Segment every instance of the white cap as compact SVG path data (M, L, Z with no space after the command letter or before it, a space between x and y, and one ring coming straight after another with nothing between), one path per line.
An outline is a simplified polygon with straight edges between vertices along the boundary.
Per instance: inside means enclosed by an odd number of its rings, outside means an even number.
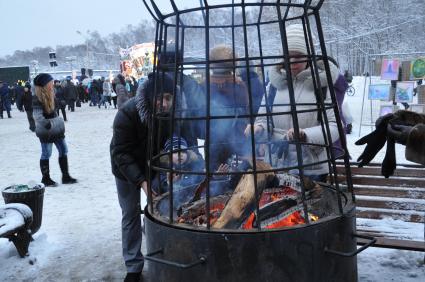
M304 36L304 32L302 24L294 24L292 25L291 25L286 28L286 32L288 45L288 51L299 52L303 54L307 55L307 47L306 45L307 43Z

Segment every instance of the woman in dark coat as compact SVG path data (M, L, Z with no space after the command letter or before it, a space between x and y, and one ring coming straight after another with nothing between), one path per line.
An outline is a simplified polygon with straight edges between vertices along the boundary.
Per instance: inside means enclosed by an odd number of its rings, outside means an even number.
M78 182L68 174L68 162L67 155L68 151L64 136L65 131L64 120L58 116L55 110L55 99L53 79L51 75L45 73L41 73L34 78L35 91L35 95L33 99L33 112L35 120L35 132L40 141L42 149L42 152L40 160L40 167L42 174L42 183L47 186L57 186L57 183L50 178L49 167L49 159L52 153L52 145L54 143L59 153L59 163L62 173L62 184L70 184Z
M33 98L31 90L31 86L29 82L25 83L24 92L22 99L22 104L24 109L26 113L29 124L29 129L34 132L35 132L35 122L33 116L33 111L32 100Z
M124 281L139 281L144 263L144 259L140 249L142 241L142 237L140 211L140 190L142 189L147 195L148 168L147 164L148 160L148 140L150 133L148 127L151 117L152 106L154 99L154 79L150 74L149 81L142 86L138 88L137 95L121 106L116 115L113 125L113 135L110 146L112 170L115 177L117 187L119 203L122 210L122 241L123 255L127 271L127 275ZM173 102L173 81L166 75L162 84L163 98L162 104L164 112L168 112ZM165 143L167 136L154 137L152 148L161 148ZM161 127L163 133L169 133L168 124L156 124L155 128ZM162 89L157 89L159 94ZM157 108L162 103L157 103Z
M119 110L125 102L129 99L129 95L127 91L125 86L126 84L124 77L120 74L118 74L113 80L112 87L117 96L117 106Z

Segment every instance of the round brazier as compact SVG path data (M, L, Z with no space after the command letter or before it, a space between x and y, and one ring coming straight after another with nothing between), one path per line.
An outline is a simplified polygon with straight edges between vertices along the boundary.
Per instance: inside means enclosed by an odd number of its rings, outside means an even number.
M313 224L300 226L279 230L267 230L259 232L232 232L216 230L189 230L161 222L152 217L145 208L145 223L147 250L146 259L148 263L147 271L150 277L155 277L155 281L245 281L295 281L299 282L326 281L357 281L357 259L355 255L346 257L328 252L333 250L339 252L348 253L356 251L356 240L354 236L356 229L355 206L350 206L348 211L344 215L325 218Z

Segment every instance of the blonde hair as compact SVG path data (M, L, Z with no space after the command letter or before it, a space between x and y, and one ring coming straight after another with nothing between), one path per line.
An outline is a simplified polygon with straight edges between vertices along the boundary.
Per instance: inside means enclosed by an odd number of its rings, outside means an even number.
M51 81L43 87L39 86L35 86L35 93L38 99L41 103L45 112L48 113L52 113L55 109L54 91L52 85L53 81Z

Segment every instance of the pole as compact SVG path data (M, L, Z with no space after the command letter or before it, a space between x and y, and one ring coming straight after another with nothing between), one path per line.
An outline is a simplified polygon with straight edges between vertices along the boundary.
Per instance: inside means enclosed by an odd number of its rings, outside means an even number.
M89 62L89 47L88 40L86 37L86 53L87 61L86 66L87 64L87 69L90 67Z
M361 130L363 123L362 125L363 121L364 105L364 104L366 92L367 76L365 76L364 83L363 96L362 101L362 105L360 121L359 130L359 138L361 134Z

